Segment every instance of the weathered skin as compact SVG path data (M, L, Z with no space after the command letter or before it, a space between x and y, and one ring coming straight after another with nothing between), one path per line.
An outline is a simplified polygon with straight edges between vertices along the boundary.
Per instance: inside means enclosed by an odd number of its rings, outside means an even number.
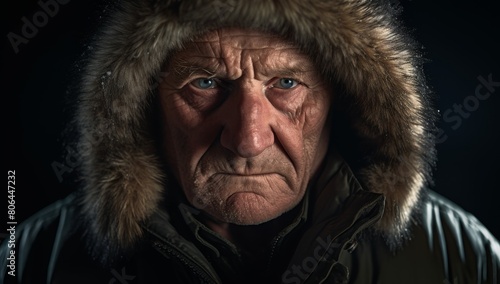
M246 225L259 224L276 218L294 207L302 200L308 183L319 167L327 150L329 137L327 118L331 101L331 90L321 79L311 60L294 46L280 38L259 32L251 32L235 29L223 29L210 32L189 43L172 57L168 64L167 75L158 89L164 116L164 140L171 141L166 149L168 163L182 187L189 201L219 222Z

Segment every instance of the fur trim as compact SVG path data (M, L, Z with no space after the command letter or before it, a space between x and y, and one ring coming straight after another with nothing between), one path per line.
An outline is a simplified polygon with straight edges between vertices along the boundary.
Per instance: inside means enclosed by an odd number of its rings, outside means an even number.
M337 138L350 137L357 143L349 146L360 180L367 190L385 194L387 207L377 230L387 235L399 235L409 222L422 190L429 178L430 167L433 163L433 129L434 111L430 108L426 88L418 67L418 53L409 48L409 41L402 35L389 8L371 1L357 0L320 1L284 0L227 1L217 0L180 1L126 0L116 9L95 43L86 68L77 115L77 126L81 133L79 147L83 162L84 196L84 212L91 224L90 231L99 241L127 248L142 236L140 225L158 206L164 191L164 176L149 119L157 81L161 68L169 54L195 35L214 28L232 26L256 29L276 33L295 42L316 61L323 75L337 86L336 103L339 120L343 123L337 132Z

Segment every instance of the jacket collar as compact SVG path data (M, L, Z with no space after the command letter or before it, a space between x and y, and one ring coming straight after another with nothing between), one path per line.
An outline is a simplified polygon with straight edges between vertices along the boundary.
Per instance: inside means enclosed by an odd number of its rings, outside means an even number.
M348 272L346 267L339 263L340 255L345 252L350 253L356 248L358 235L364 230L369 228L382 218L385 205L385 197L381 194L371 192L364 190L342 157L335 150L329 153L326 167L315 186L311 189L312 217L308 221L312 226L304 233L299 246L291 260L288 269L284 272L282 280L300 280L300 283L323 283L322 281L330 277L337 279L339 284L343 278L347 282Z
M301 217L307 216L307 229L303 235L286 271L282 275L282 281L293 281L298 280L305 283L320 283L324 279L332 277L332 274L336 274L335 279L347 281L348 273L347 268L338 262L342 253L351 252L355 247L358 234L375 224L383 216L385 197L381 194L369 192L363 189L346 163L336 151L331 151L328 155L322 174L318 177L317 181L309 190L309 206L305 207L308 212L304 212ZM212 279L216 282L218 278L217 274L207 259L192 242L181 236L177 229L172 223L171 216L164 210L157 210L143 227L152 238L154 247L164 255L171 258L173 254L192 265L196 263L198 274ZM180 205L179 211L185 213L182 222L187 222L188 227L190 218L185 219L195 213L189 210L190 207Z

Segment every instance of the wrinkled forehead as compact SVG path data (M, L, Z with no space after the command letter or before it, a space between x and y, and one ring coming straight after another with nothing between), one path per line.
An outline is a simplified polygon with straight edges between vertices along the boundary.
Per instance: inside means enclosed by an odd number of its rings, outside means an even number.
M217 65L224 63L227 65L238 64L243 60L250 57L254 60L258 60L262 68L274 67L283 69L290 68L296 70L309 71L316 69L311 59L304 53L300 49L296 44L278 35L272 33L248 29L234 28L223 28L215 30L211 30L197 36L185 43L181 49L173 53L171 59L173 64L179 63L185 67L186 62L195 64L205 62L210 62Z
M192 41L192 43L197 44L207 43L236 48L247 49L251 50L256 49L272 48L273 49L293 49L298 50L298 47L293 43L285 39L278 35L272 33L249 29L233 28L223 28L215 30L211 30L195 37Z

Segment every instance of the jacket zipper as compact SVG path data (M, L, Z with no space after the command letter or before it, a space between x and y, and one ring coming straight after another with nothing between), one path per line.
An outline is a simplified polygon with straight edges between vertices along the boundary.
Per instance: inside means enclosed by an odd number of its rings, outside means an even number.
M273 259L275 256L277 248L283 239L285 237L281 235L278 235L273 242L273 244L271 248L270 254L267 266L266 273L269 274L271 270L273 261Z
M195 262L185 257L183 253L173 246L167 243L163 243L159 241L153 241L153 244L157 249L161 250L164 254L172 256L176 258L187 267L205 283L211 283L216 284L219 283L202 268Z

